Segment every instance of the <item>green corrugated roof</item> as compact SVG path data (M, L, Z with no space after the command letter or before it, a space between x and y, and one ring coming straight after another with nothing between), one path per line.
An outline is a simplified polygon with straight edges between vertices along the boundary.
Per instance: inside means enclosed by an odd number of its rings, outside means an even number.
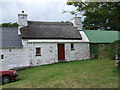
M111 43L117 40L118 40L120 40L120 38L118 39L118 37L120 34L120 32L116 31L111 31L97 30L84 30L85 33L90 41L90 43ZM119 32L119 35L118 34Z

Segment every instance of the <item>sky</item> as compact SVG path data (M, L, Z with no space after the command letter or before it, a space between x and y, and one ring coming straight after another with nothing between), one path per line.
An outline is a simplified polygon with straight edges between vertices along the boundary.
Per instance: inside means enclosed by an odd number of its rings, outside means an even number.
M61 14L63 10L68 11L76 10L75 9L75 7L71 5L68 5L66 4L67 0L3 0L0 2L2 2L0 6L0 11L2 14L0 16L2 15L2 21L1 19L0 23L5 23L6 21L6 23L10 22L15 23L13 22L18 22L18 14L22 12L20 11L24 11L28 16L28 21L46 21L50 22L63 21L71 21L71 19L75 16L68 13Z

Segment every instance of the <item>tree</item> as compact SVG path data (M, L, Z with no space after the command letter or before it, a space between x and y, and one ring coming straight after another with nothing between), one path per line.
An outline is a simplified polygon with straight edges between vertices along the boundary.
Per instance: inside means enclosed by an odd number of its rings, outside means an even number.
M17 23L13 23L9 22L10 23L4 23L0 24L0 27L18 27L18 24Z
M79 12L84 12L83 16L86 16L83 22L83 28L86 29L91 30L89 29L95 30L99 29L112 30L120 30L120 11L119 13L120 3L118 2L69 2L66 4L70 5L74 5L76 7L76 11Z
M114 42L111 44L111 49L109 50L112 50L112 54L114 54L110 56L114 56L112 57L115 58L117 54L118 55L120 59L120 40L118 40Z
M11 23L2 23L2 27L11 27Z
M14 27L18 27L18 24L16 23L12 23L11 26Z

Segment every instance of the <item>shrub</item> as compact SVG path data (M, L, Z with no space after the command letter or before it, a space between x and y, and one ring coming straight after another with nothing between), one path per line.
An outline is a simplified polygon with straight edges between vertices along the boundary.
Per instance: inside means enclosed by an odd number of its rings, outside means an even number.
M110 49L110 53L109 53L111 57L111 59L116 59L116 55L117 57L120 56L120 40L118 40L116 41L112 43L111 42Z

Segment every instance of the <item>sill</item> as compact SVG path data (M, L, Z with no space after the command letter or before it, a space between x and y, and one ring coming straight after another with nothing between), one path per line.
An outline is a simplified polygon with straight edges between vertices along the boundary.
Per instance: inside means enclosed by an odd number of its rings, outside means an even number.
M76 49L72 49L70 50L74 50Z
M37 56L43 56L41 55L34 55Z

